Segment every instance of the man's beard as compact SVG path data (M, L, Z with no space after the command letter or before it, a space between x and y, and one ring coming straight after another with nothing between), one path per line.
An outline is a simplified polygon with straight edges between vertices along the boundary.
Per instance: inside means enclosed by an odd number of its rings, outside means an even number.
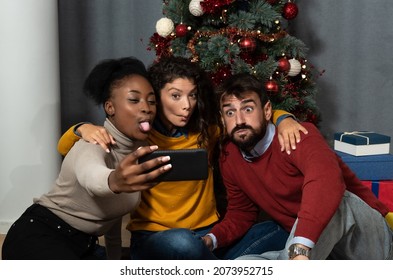
M266 132L266 124L262 124L260 128L257 130L250 126L246 125L241 125L237 126L231 131L230 136L230 140L237 146L242 150L246 151L250 151L264 136ZM235 132L241 129L247 129L251 131L251 133L244 139L235 138Z

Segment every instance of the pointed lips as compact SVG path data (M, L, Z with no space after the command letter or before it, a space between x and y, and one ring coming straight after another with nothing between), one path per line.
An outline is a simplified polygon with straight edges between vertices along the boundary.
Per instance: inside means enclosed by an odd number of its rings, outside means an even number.
M187 114L189 115L178 115L179 118L180 116L181 121L186 122L188 122L191 116L191 114Z

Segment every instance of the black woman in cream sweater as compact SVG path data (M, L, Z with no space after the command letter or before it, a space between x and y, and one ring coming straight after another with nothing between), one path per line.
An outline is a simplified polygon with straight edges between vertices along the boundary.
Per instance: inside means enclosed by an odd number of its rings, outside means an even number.
M140 191L148 189L155 185L149 182L172 167L168 164L148 173L144 172L169 160L169 157L162 157L137 165L138 158L156 149L158 146L148 146L146 140L156 113L156 99L143 63L133 57L114 60L106 60L96 65L85 81L84 90L96 103L103 106L107 117L104 126L109 130L116 140L117 145L108 153L98 146L81 140L74 145L63 161L59 175L49 192L33 200L34 202L11 227L7 234L3 245L2 254L3 259L95 259L94 248L98 237L104 235L108 258L113 259L121 259L121 220L124 215L133 211L140 203Z

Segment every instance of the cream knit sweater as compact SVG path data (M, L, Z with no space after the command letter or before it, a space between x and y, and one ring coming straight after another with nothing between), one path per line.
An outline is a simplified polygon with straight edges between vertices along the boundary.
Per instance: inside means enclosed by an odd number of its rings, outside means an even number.
M140 192L115 194L109 189L108 182L109 175L123 158L139 147L147 144L147 142L141 141L132 141L114 127L107 118L103 125L115 139L117 144L116 147L112 147L111 152L108 154L98 145L88 143L83 140L79 140L72 148L64 159L57 179L48 193L43 195L39 198L35 198L34 202L42 205L46 207L74 228L89 234L98 236L105 235L105 241L109 259L120 259L121 253L121 225L122 217L126 214L134 211L140 201Z

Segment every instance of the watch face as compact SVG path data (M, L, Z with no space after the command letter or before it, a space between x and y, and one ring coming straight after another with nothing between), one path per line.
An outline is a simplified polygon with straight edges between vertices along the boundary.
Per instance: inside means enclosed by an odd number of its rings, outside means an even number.
M303 248L300 247L295 244L293 244L289 247L288 252L289 259L292 259L299 255L304 255L302 256L310 257L310 250Z

